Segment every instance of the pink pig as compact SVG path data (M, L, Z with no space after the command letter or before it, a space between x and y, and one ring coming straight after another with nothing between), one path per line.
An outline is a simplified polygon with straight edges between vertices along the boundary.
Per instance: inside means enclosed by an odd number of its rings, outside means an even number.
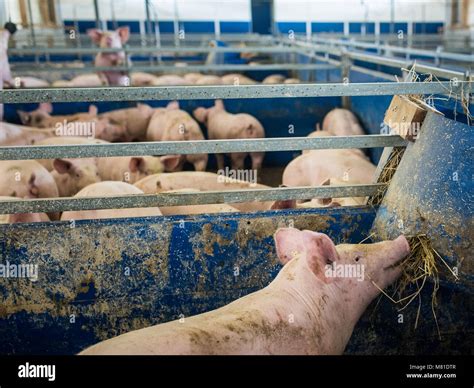
M337 108L332 110L325 115L322 126L322 130L327 131L337 136L342 136L363 135L365 134L356 117L352 112L346 109Z
M130 33L129 27L121 27L114 31L104 31L97 29L90 29L86 32L91 38L93 42L101 48L113 48L120 49L128 41ZM126 57L125 51L117 51L119 52L107 53L98 53L95 58L94 65L99 67L124 66L130 64L130 60ZM129 86L131 83L127 73L123 71L106 71L102 72L99 72L99 75L106 80L108 85L115 86Z
M62 213L61 220L74 220L91 219L114 218L139 217L154 216L160 216L161 214L160 210L156 207L149 207L151 208L109 209L75 211L66 211ZM103 181L87 186L77 193L74 197L96 197L119 196L139 194L143 194L143 191L128 183L112 181Z
M275 279L266 288L248 295L216 310L181 320L161 324L130 332L94 345L79 353L86 355L156 355L160 354L189 355L333 355L342 354L352 334L355 325L367 307L383 289L393 283L402 272L397 264L409 254L410 249L406 238L401 236L394 240L371 244L343 244L336 246L327 235L307 230L301 231L291 228L277 229L274 237L278 259L284 265ZM349 271L334 270L334 268L350 268L354 268L351 276Z
M176 100L168 104L166 108L156 108L151 118L147 131L147 141L176 141L205 140L204 136L199 125L186 111L179 109L179 104ZM193 164L196 171L205 171L207 166L208 158L208 154L191 154L187 155L183 155L180 162L174 170L181 170L185 161Z
M325 150L313 150L297 157L290 162L286 167L284 171L282 181L283 185L292 187L305 186L318 186L331 177L346 181L350 180L355 183L372 183L376 167L368 159L364 157L361 151L356 149L333 149Z
M233 114L226 111L222 100L215 100L215 106L207 109L202 107L195 109L193 113L197 120L207 126L208 130L208 136L210 140L235 139L246 139L265 138L265 132L263 126L255 117L245 113ZM232 168L236 170L244 168L244 163L248 153L233 153L230 155L232 163ZM263 152L254 152L250 154L252 162L252 169L260 169L262 165L264 154ZM216 154L219 170L224 169L224 154Z

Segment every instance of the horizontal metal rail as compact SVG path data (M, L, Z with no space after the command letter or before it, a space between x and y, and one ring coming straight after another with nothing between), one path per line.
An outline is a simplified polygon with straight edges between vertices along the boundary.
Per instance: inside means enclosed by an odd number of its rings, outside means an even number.
M397 53L407 55L413 55L444 59L460 62L466 62L470 64L474 63L474 55L461 54L455 53L434 51L422 49L418 49L394 46L392 45L362 42L351 40L339 40L319 38L312 38L311 42L348 47L363 48L382 50L386 52L389 51L393 53Z
M20 65L11 66L11 71L15 73L22 71L47 72L86 73L102 71L131 71L154 72L174 72L193 71L258 71L281 70L325 70L337 68L335 66L323 64L301 64L281 63L257 65L237 64L220 65L216 64L187 64L182 66L157 64L155 65L149 65L113 66L94 66L92 65L80 67L67 67L67 64L62 65L54 61L54 66L44 66L36 64Z
M374 64L378 64L387 66L401 68L409 68L414 65L415 61L409 61L392 58L383 57L375 55L358 53L353 52L349 52L348 55L351 59L355 60L359 60L369 62ZM416 61L415 70L419 73L429 73L441 78L453 79L456 78L460 80L465 79L466 73L458 71L448 69L426 64Z
M104 53L125 52L129 54L155 53L159 54L168 53L208 53L212 52L221 53L231 53L235 52L244 53L292 53L296 49L289 46L276 46L272 47L264 46L232 47L219 47L199 46L165 47L167 46L155 47L149 47L134 46L119 48L101 48L94 46L89 47L57 47L51 48L45 47L23 48L12 48L8 50L8 55L58 55L62 54L67 55L78 55Z
M232 85L204 86L170 86L148 87L108 87L86 88L63 88L11 89L0 91L0 103L72 102L135 101L160 100L192 100L215 99L277 98L320 97L345 96L367 96L424 94L444 94L448 93L457 94L472 92L473 84L468 82L459 81L457 82L433 82L429 83L417 82L350 83L268 85L246 85L236 86Z
M299 53L311 57L312 57L311 52L321 52L326 54L335 55L340 57L344 55L353 60L358 60L374 64L383 65L398 68L409 68L416 63L414 60L406 60L390 57L360 52L350 51L343 52L338 49L317 45L314 46L307 42L297 42L293 44L299 45L303 50ZM427 64L417 60L415 69L419 72L429 73L441 78L451 79L455 78L462 80L466 78L466 73L464 72L458 71Z
M385 147L403 147L408 143L398 135L361 135L359 136L342 136L310 138L306 137L283 138L244 139L218 140L184 141L175 141L124 143L101 144L18 146L0 147L0 160L24 160L39 159L72 158L157 155L178 154L222 153L243 152L257 152L294 151L316 149L355 149Z
M293 188L286 187L271 189L254 189L234 191L215 191L184 193L141 194L124 196L104 197L62 198L33 199L0 201L0 214L10 214L25 213L74 211L98 209L116 209L187 205L231 203L262 201L288 200L293 199L297 200L317 198L362 197L376 194L385 184L371 184L369 185L335 186L301 187Z

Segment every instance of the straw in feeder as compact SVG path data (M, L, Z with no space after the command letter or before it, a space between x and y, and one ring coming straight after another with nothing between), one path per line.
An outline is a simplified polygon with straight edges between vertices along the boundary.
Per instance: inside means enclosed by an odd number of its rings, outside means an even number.
M425 234L407 237L410 247L410 254L401 264L403 271L401 276L397 284L395 294L398 294L398 301L390 296L373 282L376 287L395 304L403 304L399 311L403 310L409 306L413 300L418 299L418 306L414 329L418 327L422 301L421 292L429 278L433 283L433 290L431 298L431 306L439 337L441 338L436 314L437 298L437 292L439 288L439 267L440 262L446 266L457 281L458 276L449 266L446 262L432 246L429 239ZM413 292L408 291L411 285L417 289ZM407 296L407 292L410 292Z

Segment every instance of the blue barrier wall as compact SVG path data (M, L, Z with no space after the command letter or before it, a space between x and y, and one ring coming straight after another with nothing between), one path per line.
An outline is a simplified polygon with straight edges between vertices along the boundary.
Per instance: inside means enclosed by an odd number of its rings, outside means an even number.
M277 228L292 225L300 229L316 230L328 234L337 243L357 243L366 237L375 214L371 208L351 209L334 209L297 211L291 210L250 214L221 214L213 216L165 217L108 220L78 221L73 229L68 222L35 224L0 225L0 263L38 263L38 280L32 283L27 279L0 279L0 296L3 302L0 308L0 354L73 354L99 341L136 329L213 310L249 293L265 287L276 275L281 267L277 258L272 237Z

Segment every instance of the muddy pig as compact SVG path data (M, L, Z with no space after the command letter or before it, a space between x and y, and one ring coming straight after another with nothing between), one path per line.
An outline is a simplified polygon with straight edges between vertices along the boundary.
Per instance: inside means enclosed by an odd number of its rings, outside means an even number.
M173 321L130 332L94 345L79 353L86 355L153 355L164 354L187 355L331 355L342 354L352 334L355 325L369 304L380 294L380 290L392 284L402 272L398 265L409 253L410 248L405 237L400 235L396 240L370 244L343 244L336 246L327 235L307 230L302 231L291 228L277 229L274 237L277 257L283 266L276 278L266 287L213 311L187 318L183 321ZM351 272L338 270L349 267L358 269Z

